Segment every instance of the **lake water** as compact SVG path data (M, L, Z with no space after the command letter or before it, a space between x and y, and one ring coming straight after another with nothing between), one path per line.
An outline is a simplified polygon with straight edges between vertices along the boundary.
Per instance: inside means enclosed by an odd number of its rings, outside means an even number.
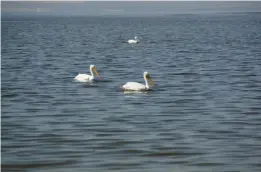
M95 172L107 171L134 172L221 172L261 172L261 13L238 13L236 14L213 14L179 15L156 17L52 17L30 18L15 17L2 19L1 42L2 49L1 72L2 167L2 171L51 172L78 172L82 171ZM157 86L150 92L130 94L121 91L119 87L129 81L143 82L143 71L148 71ZM89 73L89 64L94 64L102 79L91 83L79 83L72 79L79 73ZM125 42L135 36L140 37L140 44L130 45Z

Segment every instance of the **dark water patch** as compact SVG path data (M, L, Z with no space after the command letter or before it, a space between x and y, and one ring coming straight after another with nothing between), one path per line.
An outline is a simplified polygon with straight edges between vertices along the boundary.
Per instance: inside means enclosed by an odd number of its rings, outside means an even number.
M146 150L136 149L132 148L134 149L125 149L121 150L121 153L131 155L129 154L141 155L145 154L147 151Z
M102 129L96 128L98 129L88 129L91 131L101 132L106 133L116 133L114 134L120 133L124 133L130 131L128 130L116 128L106 128Z
M19 96L19 94L10 92L3 92L3 91L2 89L1 97L2 99L9 98L15 98Z
M95 88L100 87L100 86L94 83L82 83L81 87L82 86L84 88Z
M129 144L133 144L142 143L140 142L132 141L122 140L119 140L115 141L106 143L106 145L110 145L118 147L116 146L124 146Z
M202 166L206 167L211 166L211 167L220 166L224 166L228 164L225 163L211 162L200 162L196 163L189 163L190 166Z
M49 133L51 134L42 134L38 135L33 138L24 138L21 140L28 141L39 141L48 142L61 143L70 141L65 137L67 136L63 135L53 134Z
M116 163L107 163L99 164L99 167L105 168L109 170L119 170L128 169L134 167L138 167L142 165L142 163L137 163L139 162L133 163L125 163L120 162Z
M64 166L74 164L78 162L74 160L66 160L68 161L64 161L48 162L35 162L28 164L3 164L1 165L2 169L9 170L14 170L18 169L20 170L24 170L32 168L41 168L57 166Z
M95 79L95 83L110 83L115 82L113 80L109 79L107 79L103 77L104 78L99 79Z
M151 157L162 157L169 156L173 156L177 155L176 152L159 152L155 153L151 153L145 154L142 156Z
M129 120L119 117L114 117L116 116L112 117L108 117L104 118L104 120L114 122L126 122Z
M115 134L111 133L98 133L94 136L100 137L113 136Z

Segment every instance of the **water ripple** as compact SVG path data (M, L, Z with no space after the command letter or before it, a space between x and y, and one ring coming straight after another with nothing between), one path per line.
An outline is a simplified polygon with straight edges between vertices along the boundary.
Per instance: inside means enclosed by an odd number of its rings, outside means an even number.
M2 26L2 107L2 171L53 171L57 172L86 171L119 171L123 172L144 171L183 171L218 172L247 171L260 172L261 147L260 86L261 81L260 40L260 14L230 15L226 14L220 15L180 15L165 17L58 17L29 18L3 21ZM124 92L119 87L129 81L144 83L143 71L149 71L156 85L152 90L143 92ZM75 82L73 78L79 73L89 73L89 64L95 64L101 77L90 83ZM142 39L139 45L128 45L126 41L136 35Z

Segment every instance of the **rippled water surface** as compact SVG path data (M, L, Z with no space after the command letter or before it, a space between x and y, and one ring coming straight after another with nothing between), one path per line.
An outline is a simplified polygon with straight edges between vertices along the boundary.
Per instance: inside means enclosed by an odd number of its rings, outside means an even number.
M203 15L177 15L165 17L55 17L37 18L14 18L2 19L1 101L2 119L2 171L55 172L105 171L188 172L230 171L261 172L261 29L261 14L205 14ZM157 85L152 91L144 93L123 93L119 87L129 81L144 82L142 73L147 70ZM89 73L89 64L95 64L102 79L91 83L79 83L72 79L79 73ZM130 45L125 42L136 35L142 40L136 45Z

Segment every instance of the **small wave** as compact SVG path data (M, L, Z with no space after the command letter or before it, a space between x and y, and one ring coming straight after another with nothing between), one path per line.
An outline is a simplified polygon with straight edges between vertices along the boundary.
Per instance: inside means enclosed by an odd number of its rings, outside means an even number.
M102 79L94 79L95 82L107 82L105 83L113 82L113 80L101 78Z
M22 164L3 164L1 165L3 170L6 171L4 170L11 169L18 169L35 168L41 168L55 166L61 166L74 164L78 161L74 160L65 160L67 161L47 162L38 162Z
M189 156L196 155L200 155L203 153L195 152L187 152L183 151L185 152L178 151L174 152L175 151L170 151L166 152L157 152L144 154L143 156L153 157L157 157L172 156L176 156L180 155L178 156L183 155Z
M106 163L98 165L101 167L107 168L105 169L116 170L123 169L133 167L141 166L143 164L141 163Z
M156 152L154 153L148 153L143 155L143 156L154 157L169 156L175 156L176 154L176 152Z
M84 83L82 86L82 87L87 88L95 88L100 87L98 85L91 83Z

